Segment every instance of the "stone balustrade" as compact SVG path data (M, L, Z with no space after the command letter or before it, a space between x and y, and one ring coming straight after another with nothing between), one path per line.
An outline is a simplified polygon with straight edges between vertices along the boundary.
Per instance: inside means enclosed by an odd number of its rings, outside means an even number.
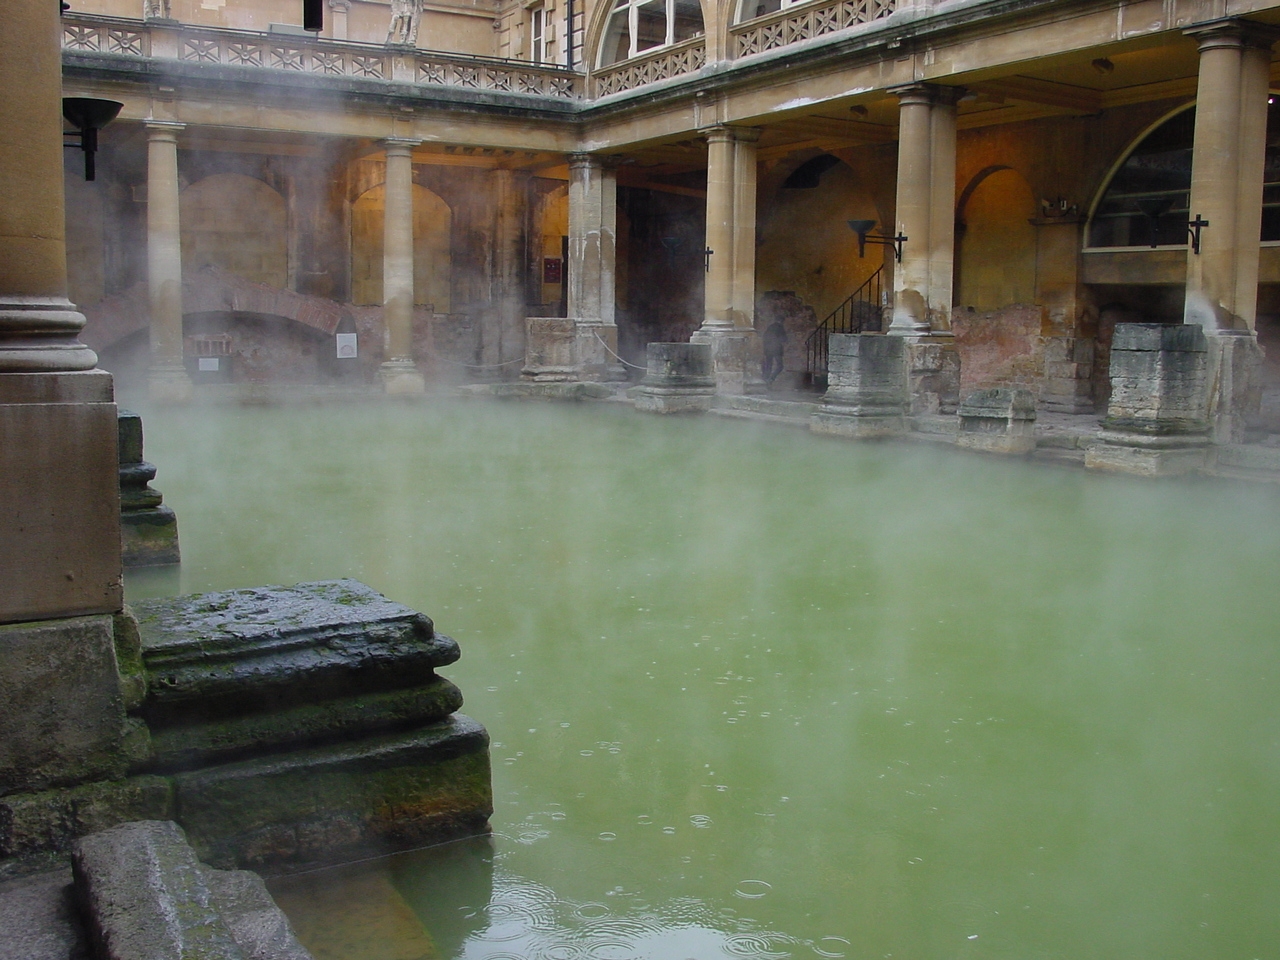
M84 53L96 53L295 72L321 76L391 81L578 100L583 94L581 75L564 68L518 61L284 34L271 34L192 26L169 21L162 23L68 13L63 18L63 50Z
M730 49L734 57L744 57L845 30L889 16L899 7L898 0L826 0L826 2L798 5L784 8L769 16L758 18L737 25L731 29Z
M700 36L678 44L661 48L649 54L631 59L596 71L593 76L594 95L601 97L623 92L655 82L693 73L702 68L706 62L706 44L705 37Z

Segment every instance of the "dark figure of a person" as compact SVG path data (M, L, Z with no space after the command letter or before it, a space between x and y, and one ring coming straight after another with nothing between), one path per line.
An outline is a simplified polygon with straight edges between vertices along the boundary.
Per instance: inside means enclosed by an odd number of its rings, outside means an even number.
M775 320L766 327L763 336L763 348L762 377L767 384L772 384L783 369L783 358L787 334L784 324L781 320Z

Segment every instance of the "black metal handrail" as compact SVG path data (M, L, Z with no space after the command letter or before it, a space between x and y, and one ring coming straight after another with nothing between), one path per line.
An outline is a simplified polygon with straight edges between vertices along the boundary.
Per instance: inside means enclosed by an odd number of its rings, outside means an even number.
M884 268L883 264L852 294L815 327L805 342L807 361L806 377L809 384L815 388L825 388L828 363L828 334L833 333L856 333L880 330L882 319L881 307L883 295Z

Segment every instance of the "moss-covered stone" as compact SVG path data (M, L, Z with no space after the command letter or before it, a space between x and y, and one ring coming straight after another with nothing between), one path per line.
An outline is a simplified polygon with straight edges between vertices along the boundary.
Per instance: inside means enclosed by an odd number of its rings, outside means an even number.
M297 866L383 853L486 831L492 803L487 734L479 724L459 714L449 719L405 733L390 734L215 767L175 776L180 818L202 858L217 866Z
M357 737L394 728L415 727L444 719L462 706L463 696L456 686L438 675L424 684L407 689L345 697L338 697L316 703L298 705L277 711L253 713L201 723L191 723L168 727L157 726L153 733L150 765L157 770L185 769L313 744L329 740Z

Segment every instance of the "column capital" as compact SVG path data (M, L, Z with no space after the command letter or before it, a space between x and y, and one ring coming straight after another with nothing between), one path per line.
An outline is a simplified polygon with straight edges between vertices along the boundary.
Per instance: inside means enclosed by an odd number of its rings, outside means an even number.
M1184 35L1197 39L1201 53L1208 49L1253 47L1269 50L1280 36L1280 27L1239 18L1226 18L1197 24L1183 30Z
M568 156L568 164L571 169L582 169L593 168L603 170L609 170L616 166L618 162L616 157L587 153L573 153Z
M351 5L351 0L328 0L328 4L329 8L335 11L348 12Z
M887 92L898 97L901 105L915 104L953 106L968 92L962 87L948 86L923 82L919 82L887 88Z
M167 141L176 142L176 135L186 128L186 124L172 121L147 120L144 124L147 134L148 140L163 142Z
M412 155L412 150L421 143L421 140L400 138L385 138L380 143L388 157L395 156L406 157Z
M698 133L704 137L708 143L715 142L755 142L760 138L762 130L757 127L741 127L718 124L713 126L698 129Z

